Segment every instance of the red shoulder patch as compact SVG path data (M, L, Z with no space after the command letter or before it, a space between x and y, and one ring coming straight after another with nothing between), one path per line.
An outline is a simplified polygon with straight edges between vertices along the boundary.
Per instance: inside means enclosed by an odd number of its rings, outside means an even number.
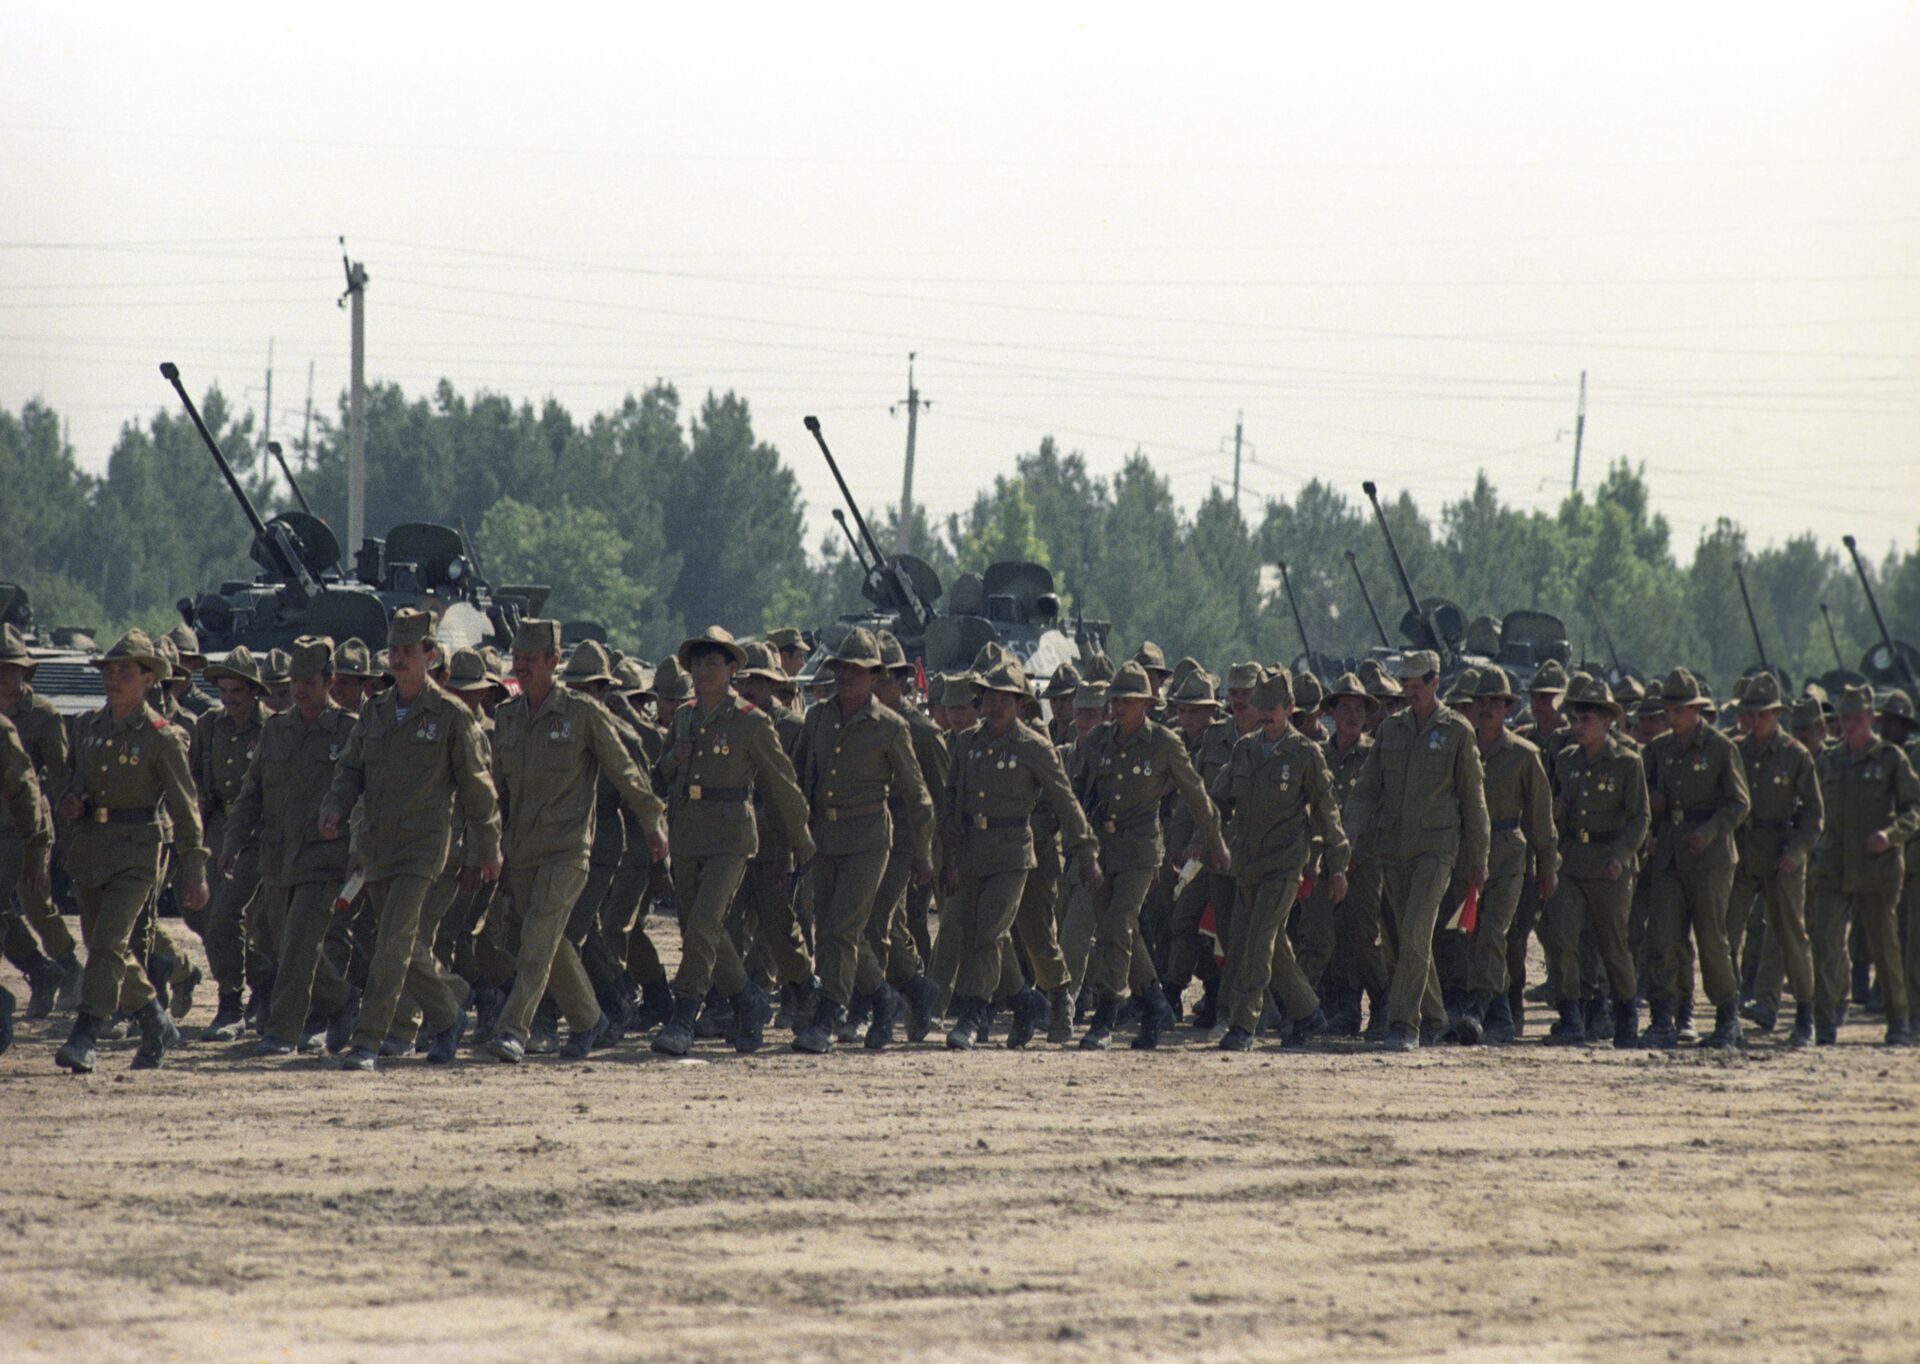
M758 708L752 703L743 699L737 702L738 708L745 713L754 713Z
M164 717L155 713L150 722L152 729L156 731L164 731L170 728L170 722Z

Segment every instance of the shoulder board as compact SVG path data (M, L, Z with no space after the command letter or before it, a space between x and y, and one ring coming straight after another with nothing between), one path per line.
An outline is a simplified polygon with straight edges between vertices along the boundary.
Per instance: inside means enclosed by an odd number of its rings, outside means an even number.
M150 727L156 731L164 731L171 727L171 722L164 717L156 713L152 717L150 721Z

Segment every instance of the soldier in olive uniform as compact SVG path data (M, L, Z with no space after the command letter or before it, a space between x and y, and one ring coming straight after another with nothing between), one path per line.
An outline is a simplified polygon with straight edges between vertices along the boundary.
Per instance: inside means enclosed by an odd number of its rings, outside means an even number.
M185 738L144 700L169 666L143 631L130 631L94 664L101 672L107 704L81 718L76 727L76 761L59 806L60 819L75 827L66 854L87 948L83 999L72 1033L55 1060L76 1073L94 1069L94 1033L120 1009L134 1015L143 1039L134 1067L156 1068L178 1033L160 1007L132 943L135 927L155 890L166 836L159 816L170 815L184 910L198 911L208 900L198 803L189 768Z
M1418 1048L1422 1018L1441 1014L1432 954L1435 925L1458 860L1464 867L1467 886L1478 889L1486 884L1489 834L1482 768L1472 725L1437 699L1439 659L1433 651L1417 650L1402 654L1397 674L1409 705L1382 723L1363 769L1347 801L1344 824L1356 841L1371 835L1380 853L1386 901L1392 914L1396 952L1390 988L1387 1047L1398 1052Z
M32 760L11 720L0 714L0 803L6 807L6 826L0 830L0 887L20 886L29 890L43 887L49 879L49 858L52 842L51 827ZM12 1044L15 1000L11 993L0 986L0 1055Z
M1237 741L1210 788L1225 815L1237 896L1226 959L1229 976L1224 1002L1230 1023L1219 1045L1228 1052L1249 1050L1271 987L1289 1023L1286 1046L1302 1046L1324 1029L1325 1019L1316 990L1298 968L1285 928L1317 839L1327 874L1329 899L1336 905L1346 898L1349 846L1340 822L1333 784L1321 745L1291 727L1292 679L1285 669L1269 670L1252 691L1251 701L1262 727Z
M912 880L923 885L932 878L933 803L925 786L907 722L873 698L874 671L885 668L874 636L862 627L850 628L830 660L834 677L834 696L808 710L795 757L802 791L810 803L818 852L813 864L816 970L821 983L811 1020L794 1038L795 1049L820 1055L831 1049L834 1031L856 991L869 997L886 986L879 962L860 948L892 844L891 795L899 795L903 813L913 830Z
M267 713L260 704L267 691L252 653L243 646L233 649L224 661L204 669L221 693L219 707L200 716L194 724L190 755L200 799L206 844L213 853L224 849L228 813L239 794L262 734ZM217 1012L202 1039L227 1043L239 1038L244 1020L244 990L250 976L258 989L265 981L258 963L249 971L247 932L248 910L260 886L259 848L246 845L213 883L210 907L188 923L202 938L218 989Z
M201 649L196 632L183 622L168 631L164 642L172 648L175 667L169 687L182 709L196 721L214 711L216 704L196 687L193 677L207 669L208 661Z
M949 785L941 805L949 857L944 872L943 932L957 932L958 972L954 989L955 1024L946 1041L950 1049L972 1049L990 1004L1012 1000L1015 1015L1007 1046L1018 1049L1051 1022L1049 994L1064 983L1051 980L1025 987L1013 960L1010 936L1022 904L1025 880L1036 864L1032 826L1034 810L1044 799L1058 824L1068 855L1078 867L1082 883L1093 890L1101 881L1096 842L1051 741L1018 719L1018 705L1030 692L1019 663L1009 657L980 679L982 720L957 738Z
M1904 849L1920 828L1920 782L1904 751L1873 733L1874 699L1869 686L1847 686L1835 705L1843 737L1816 760L1825 818L1812 866L1813 911L1809 924L1815 968L1817 1042L1833 1043L1848 984L1847 926L1851 921L1866 938L1887 1018L1886 1042L1891 1046L1910 1043L1908 994L1895 917L1904 878Z
M491 769L502 815L501 847L520 932L514 983L487 1051L501 1062L516 1063L524 1057L535 1013L549 986L571 1029L561 1057L583 1060L605 1037L608 1022L566 926L586 884L594 839L597 785L604 774L645 823L656 857L665 855L665 837L658 824L663 807L622 741L611 713L591 696L559 683L561 631L557 621L528 618L521 622L512 645L512 672L521 690L492 716Z
M1898 917L1903 953L1904 979L1908 982L1909 1034L1920 1043L1920 990L1916 990L1914 982L1920 979L1920 858L1907 859ZM1920 720L1916 716L1913 703L1905 691L1895 690L1884 697L1877 714L1880 735L1888 742L1902 748L1911 763L1920 761Z
M322 838L317 825L321 808L354 721L329 699L332 641L324 636L297 639L290 654L290 684L294 707L266 720L244 778L226 813L221 866L237 866L251 853L257 867L265 903L266 936L275 964L268 1024L254 1054L264 1056L286 1055L310 1043L309 1018L336 1019L350 1007L351 995L345 978L320 952L348 868L345 842Z
M1693 979L1684 944L1691 935L1709 997L1716 1007L1716 1026L1708 1044L1725 1049L1741 1045L1738 985L1728 948L1726 919L1737 857L1733 833L1747 817L1751 800L1741 758L1731 739L1707 723L1703 711L1709 701L1693 674L1683 668L1672 671L1660 687L1670 729L1646 748L1650 810L1655 818L1651 871L1651 977L1647 992L1654 1017L1644 1041L1653 1046L1671 1046L1678 1039L1674 1013L1682 997L1692 998Z
M769 631L766 642L776 654L779 665L787 677L797 676L804 665L808 654L806 643L802 632L792 627L782 627Z
M1590 935L1598 950L1613 999L1614 1046L1625 1049L1638 1045L1636 970L1627 935L1640 849L1650 827L1645 766L1636 748L1613 728L1622 711L1605 682L1582 673L1573 679L1566 695L1566 712L1573 741L1562 747L1554 765L1555 807L1560 839L1559 880L1542 916L1542 944L1557 959L1556 976L1571 992L1579 989L1582 935ZM1579 1045L1588 1040L1579 995L1571 993L1559 1002L1560 1022L1549 1032L1549 1045Z
M693 681L694 701L676 708L667 726L667 747L658 769L668 799L675 895L682 931L682 958L673 981L673 1015L651 1045L656 1053L679 1056L690 1051L700 1007L711 989L732 1003L734 1047L744 1054L760 1047L772 1011L763 992L748 979L738 952L726 929L726 918L749 862L758 850L759 832L751 799L757 789L771 801L797 864L804 865L813 854L805 807L771 716L732 693L733 679L746 654L730 634L716 626L682 643L675 657Z
M287 650L277 648L269 650L261 666L261 678L267 692L267 708L276 713L289 709L292 704L291 694L290 655Z
M341 643L335 653L331 692L333 702L351 717L356 717L370 694L369 683L379 674L372 664L370 652L365 644L357 638L349 638Z
M1201 869L1174 890L1168 949L1168 969L1162 985L1177 1013L1184 991L1197 975L1203 983L1203 999L1195 1011L1194 1026L1211 1030L1220 1019L1221 968L1216 964L1215 941L1201 932L1202 917L1211 905L1217 943L1224 948L1233 941L1232 920L1236 878ZM1202 671L1186 678L1171 698L1178 711L1181 732L1197 774L1208 787L1229 762L1236 742L1259 725L1251 704L1221 718L1212 678ZM1192 823L1185 805L1176 803L1165 821L1164 837L1170 851L1177 854L1192 843ZM1262 671L1257 663L1239 663L1229 669L1230 688L1249 696ZM1180 868L1168 868L1177 883ZM1230 958L1226 970L1234 968Z
M426 895L449 857L454 801L457 792L478 879L496 880L501 869L498 803L480 731L468 707L433 683L428 673L440 654L431 616L423 610L396 610L389 627L388 663L395 684L365 705L348 738L317 822L323 837L333 839L364 799L364 817L353 853L365 868L367 892L377 926L364 995L344 1068L373 1071L379 1049L390 1033L404 991L420 1005L432 1036L427 1059L442 1064L452 1061L466 1020L461 1000L466 988L439 968L419 930Z
M1738 866L1729 909L1729 930L1745 925L1751 913L1759 912L1765 935L1777 944L1796 1000L1796 1017L1789 1044L1803 1047L1813 1042L1814 976L1805 916L1805 893L1808 864L1825 820L1814 756L1779 727L1784 706L1775 677L1762 673L1749 678L1736 707L1746 732L1737 742L1752 802L1750 817L1738 832ZM1749 943L1757 981L1760 943ZM1767 1017L1761 1031L1771 1031L1772 1019ZM1738 961L1739 951L1730 943L1730 954Z
M25 1015L29 1020L44 1018L57 1007L68 1008L76 1004L83 974L72 935L52 899L50 878L29 885L22 875L27 866L24 844L5 829L0 829L0 925L26 939L17 961L32 989ZM12 723L36 773L38 790L49 802L65 789L71 771L66 727L57 708L30 686L38 664L19 632L10 625L0 626L0 715ZM16 929L9 917L16 894L18 909L33 935ZM10 940L7 959L15 960L15 948Z
M1384 1037L1386 1026L1385 994L1390 980L1380 939L1381 872L1371 839L1351 834L1346 898L1337 905L1331 898L1328 877L1318 876L1300 911L1296 951L1300 971L1324 1001L1330 1033L1355 1037L1361 1030L1363 993L1372 1000L1377 1033ZM1366 726L1382 705L1353 672L1338 677L1321 702L1334 721L1333 733L1322 745L1335 797L1343 810L1375 741Z
M1220 833L1219 815L1177 734L1147 716L1155 696L1147 671L1137 662L1121 668L1107 689L1107 703L1113 718L1087 736L1078 786L1100 841L1100 861L1107 878L1089 896L1095 930L1084 985L1097 993L1092 1022L1080 1045L1085 1051L1109 1048L1120 1002L1137 983L1141 993L1141 1029L1133 1045L1142 1050L1156 1047L1163 1028L1172 1022L1172 1011L1138 936L1141 907L1165 857L1160 820L1161 802L1176 789L1193 815L1195 844L1216 872L1227 872L1232 861Z

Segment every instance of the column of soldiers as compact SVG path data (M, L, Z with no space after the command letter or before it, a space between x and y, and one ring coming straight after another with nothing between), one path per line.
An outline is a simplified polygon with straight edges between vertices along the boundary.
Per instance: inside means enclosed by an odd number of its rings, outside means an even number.
M0 848L7 954L29 981L28 1017L76 1009L58 1064L90 1072L102 1041L138 1032L137 1068L162 1065L199 981L158 912L167 888L204 946L218 1001L201 1038L263 1057L331 1054L355 1072L401 1056L582 1059L635 1035L669 1058L713 1040L750 1054L779 1028L800 1055L923 1042L944 1024L947 1049L1047 1042L1154 1050L1182 1022L1226 1052L1364 1034L1389 1049L1512 1043L1524 1030L1529 939L1542 945L1552 1046L1672 1047L1691 1039L1696 975L1713 1013L1701 1045L1742 1046L1742 1016L1768 1034L1792 990L1791 1045L1830 1044L1862 996L1878 997L1889 1044L1913 1038L1920 904L1903 849L1920 827L1913 704L1863 687L1787 700L1770 674L1743 678L1724 730L1707 688L1685 668L1622 700L1603 679L1545 664L1522 699L1500 667L1467 668L1442 689L1440 658L1418 649L1330 680L1245 661L1217 676L1148 644L1117 668L1102 655L1034 679L1000 646L925 684L891 635L849 628L810 677L797 630L746 646L711 626L651 672L589 640L566 652L556 622L525 620L509 653L442 649L430 613L406 610L393 618L382 668L358 641L309 637L259 660L243 648L209 664L188 631L157 642L133 630L97 660L107 704L67 726L31 685L34 660L10 629L0 644L0 747L7 790ZM49 895L55 838L81 921L76 943ZM647 921L670 898L680 939L670 978ZM191 689L195 671L215 685L217 704Z

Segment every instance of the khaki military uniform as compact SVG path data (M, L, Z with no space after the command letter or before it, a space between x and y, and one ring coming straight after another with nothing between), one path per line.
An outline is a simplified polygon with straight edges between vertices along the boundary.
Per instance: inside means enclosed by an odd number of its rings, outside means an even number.
M1850 960L1845 935L1851 922L1866 938L1889 1024L1906 1019L1910 999L1894 917L1904 878L1905 848L1920 828L1920 780L1902 749L1878 739L1858 754L1837 743L1816 760L1825 819L1812 863L1813 911L1809 928L1815 969L1816 1023L1830 1029L1847 994ZM1891 847L1881 854L1868 851L1867 840L1877 831L1887 834Z
M1237 891L1234 873L1218 874L1203 866L1174 897L1171 921L1166 986L1169 998L1177 1001L1196 975L1204 981L1217 982L1221 973L1215 957L1216 942L1223 955L1234 937L1232 926ZM1225 769L1240 738L1232 716L1209 725L1190 754L1196 771L1211 792L1216 777ZM1165 839L1170 850L1181 850L1193 843L1191 814L1183 804L1176 804L1165 819ZM1216 939L1210 941L1201 931L1201 922L1208 905L1212 905ZM1229 956L1227 970L1234 968Z
M324 839L318 829L319 814L354 724L353 717L329 702L310 726L296 709L270 717L262 728L249 765L224 817L223 857L244 857L251 849L261 883L267 944L276 962L266 1035L297 1046L310 1014L334 1015L347 1006L350 991L343 973L320 952L333 916L334 901L347 875L348 842Z
M38 789L49 802L65 789L70 775L69 747L62 717L50 701L35 694L30 686L23 686L21 699L0 715L11 723L37 777ZM48 956L58 961L74 956L76 942L52 899L50 880L37 887L28 886L20 875L26 861L24 842L6 829L0 829L0 919L5 919L10 899L17 894L19 909Z
M1382 872L1370 833L1345 828L1349 840L1348 895L1338 906L1331 899L1325 876L1317 879L1301 910L1296 945L1297 961L1302 974L1318 993L1349 997L1356 1029L1359 991L1382 996L1390 983L1381 936ZM1335 798L1343 812L1374 744L1373 736L1363 733L1352 746L1342 751L1336 735L1321 744Z
M1458 713L1440 704L1423 723L1409 708L1389 716L1377 731L1375 744L1347 801L1344 823L1356 840L1371 834L1381 859L1385 901L1391 913L1395 955L1388 1000L1391 1024L1416 1029L1422 1020L1445 1023L1432 956L1434 929L1457 862L1469 868L1486 865L1490 837L1482 767L1472 726Z
M897 988L923 970L923 963L907 917L914 843L912 826L903 816L902 798L897 794L888 796L889 810L893 818L893 842L864 936L864 951L870 951L880 965L889 984ZM899 712L908 724L913 749L925 786L933 802L936 827L946 799L951 757L947 739L923 712L910 708Z
M1025 985L1012 953L1010 933L1021 909L1026 879L1038 863L1032 821L1042 801L1058 825L1069 856L1090 854L1098 846L1051 741L1017 720L1004 735L994 735L981 722L959 735L943 804L946 845L959 879L958 891L943 904L943 932L958 932L955 996L993 1003L1012 997ZM1064 984L1064 963L1049 971L1050 983L1042 983L1036 961L1036 988L1048 993ZM1056 943L1050 957L1060 957Z
M756 784L752 802L757 831L757 847L747 864L737 897L740 920L753 937L754 950L748 961L749 974L766 973L757 983L764 987L808 987L813 979L812 957L794 909L795 889L791 846L806 825L804 801L799 810L799 823L787 827L778 808ZM782 753L790 757L802 728L802 719L783 707L769 713Z
M1686 961L1685 940L1692 935L1707 993L1716 1008L1737 1001L1738 985L1728 947L1726 920L1737 859L1734 832L1747 817L1751 801L1740 756L1731 739L1703 720L1684 744L1673 731L1657 737L1645 750L1650 800L1664 797L1664 808L1656 811L1650 873L1652 877L1648 998L1659 1003L1692 998L1691 972L1682 974ZM1701 852L1687 851L1681 840L1694 832L1711 840Z
M1122 735L1115 721L1104 723L1087 736L1083 778L1106 879L1090 896L1094 933L1085 982L1109 1000L1120 1000L1134 985L1143 989L1157 980L1138 936L1141 907L1165 857L1160 816L1163 797L1176 790L1192 812L1195 835L1205 846L1219 836L1219 815L1178 733L1150 719L1130 736Z
M224 849L228 814L242 787L263 732L263 723L270 712L258 704L245 728L235 726L220 707L197 718L189 754L200 796L206 843L210 850ZM238 995L246 984L248 915L260 885L259 848L249 845L238 849L238 861L231 875L222 874L213 878L209 905L188 921L206 945L209 966L223 995Z
M623 850L602 911L601 930L614 952L624 955L626 973L635 984L643 987L664 985L667 976L647 928L656 871L639 816L621 802L618 807L623 830ZM635 709L627 699L611 692L607 704L636 735L647 772L655 777L665 744L665 731ZM656 795L662 786L655 780Z
M874 699L845 719L835 700L814 705L807 713L798 746L799 784L811 807L817 854L812 870L816 942L816 973L827 996L844 1009L855 995L871 995L885 983L880 964L870 951L862 952L864 933L891 850L893 817L887 798L897 795L910 828L915 856L930 859L934 812L906 720Z
M1291 730L1271 745L1259 730L1238 740L1210 788L1228 820L1226 838L1232 856L1236 895L1226 956L1228 982L1224 999L1232 1026L1250 1034L1256 1030L1271 986L1290 1020L1305 1020L1321 1007L1317 991L1297 965L1285 927L1317 839L1328 875L1344 875L1351 854L1340 820L1334 787L1321 745L1300 732Z
M65 853L80 913L87 956L82 1008L98 1023L110 1019L117 1008L137 1013L155 998L144 968L144 951L135 952L135 929L157 886L163 850L171 840L184 884L204 879L207 857L184 734L151 707L144 704L122 719L105 706L80 718L76 727L75 763L64 796L78 797L86 806Z
M1490 997L1504 995L1508 987L1508 951L1510 930L1527 879L1557 872L1559 860L1553 810L1553 789L1540 748L1505 729L1481 754L1490 831L1488 879L1479 896L1477 923L1468 943L1466 979L1442 981Z
M1582 933L1590 934L1598 949L1609 988L1616 1001L1636 998L1635 960L1628 943L1628 923L1640 850L1650 827L1646 770L1639 753L1621 736L1613 732L1592 761L1578 745L1566 744L1555 762L1555 791L1562 812L1559 822L1559 884L1542 920L1542 941L1554 965L1552 976L1567 990L1579 990ZM1604 872L1610 863L1618 863L1620 876L1609 882Z
M1510 1013L1517 1023L1523 1019L1528 946L1530 940L1539 930L1544 952L1545 940L1543 925L1544 907L1539 897L1536 870L1530 865L1523 879L1512 922L1509 926L1506 968ZM1559 755L1573 743L1570 725L1562 714L1555 728L1542 732L1538 725L1530 722L1516 727L1513 732L1532 743L1539 751L1542 765L1552 787ZM1557 984L1549 973L1549 987Z
M377 924L361 1010L352 1041L356 1050L377 1051L389 1033L404 991L419 1004L433 1034L453 1026L460 1014L460 984L440 969L419 930L425 896L451 855L454 796L458 794L471 856L481 864L499 855L500 828L495 791L478 725L465 705L428 680L401 718L397 689L390 689L367 703L353 727L321 810L347 821L357 808L365 812L352 849L366 867L366 892Z
M0 714L0 792L7 814L6 824L0 827L0 873L9 879L0 883L22 882L29 868L43 868L52 845L52 828L33 761L13 723Z
M565 936L569 916L586 883L595 833L597 783L604 774L651 834L658 831L663 805L622 741L611 713L594 698L556 682L537 708L525 694L516 695L493 712L491 767L503 817L501 848L521 933L514 984L500 1019L499 1032L525 1043L537 1008L549 986L574 1035L583 1037L599 1023L602 1012L575 945ZM471 822L475 805L463 789L462 801Z
M1804 908L1809 861L1824 824L1824 808L1814 757L1798 742L1782 730L1764 745L1749 734L1736 740L1753 806L1738 835L1738 862L1728 916L1730 959L1741 960L1741 936L1752 916L1762 913L1765 932L1777 943L1796 1002L1811 1003L1814 998L1814 973ZM1782 855L1793 856L1796 870L1783 874L1777 867ZM1748 944L1751 953L1759 944Z

